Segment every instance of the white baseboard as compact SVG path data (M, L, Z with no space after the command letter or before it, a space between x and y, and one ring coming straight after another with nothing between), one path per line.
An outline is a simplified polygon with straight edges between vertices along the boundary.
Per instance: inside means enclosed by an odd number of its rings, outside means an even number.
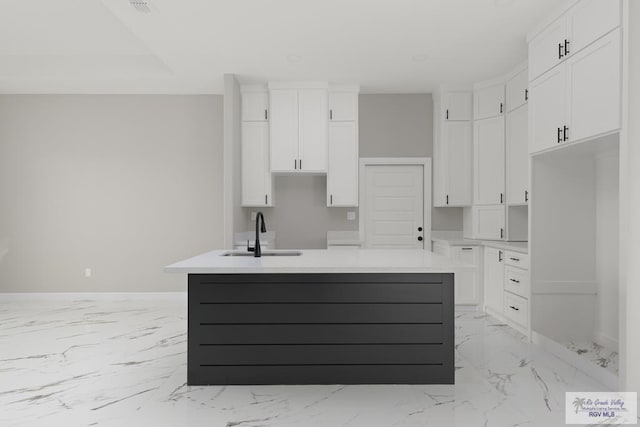
M187 301L187 292L95 292L77 293L54 292L50 293L0 293L0 301L33 300L107 300L111 301L118 300L180 300Z
M619 390L619 377L610 371L595 365L567 348L563 345L539 333L532 331L532 339L533 343L538 345L542 348L576 368L586 375L600 382L611 391Z

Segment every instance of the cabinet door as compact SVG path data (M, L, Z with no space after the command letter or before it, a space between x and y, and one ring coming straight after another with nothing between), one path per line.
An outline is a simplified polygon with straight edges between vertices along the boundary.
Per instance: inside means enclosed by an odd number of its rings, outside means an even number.
M504 117L498 117L474 121L474 175L475 205L494 205L504 203L505 157L504 128Z
M505 207L501 205L499 206L473 206L474 213L473 217L475 234L474 239L498 240L502 240L506 237L505 222Z
M530 42L528 47L529 53L528 57L529 65L529 79L532 80L536 78L559 63L565 58L564 53L564 41L567 37L567 20L566 15L563 15L547 27Z
M468 121L450 122L443 122L443 131L442 136L446 157L445 177L446 183L445 206L470 206L472 203L472 149L473 144L472 137L472 122Z
M358 93L354 92L329 92L329 117L330 121L356 121L358 118Z
M528 105L524 105L519 108L507 114L506 121L507 171L507 202L511 205L526 204L528 200L529 164L527 145L528 128L527 126L528 120Z
M269 138L268 123L264 122L243 122L242 126L241 145L241 164L242 206L272 206L271 181L271 175L269 165Z
M356 127L356 122L342 122L330 123L329 128L329 156L327 178L327 206L358 206L358 131Z
M268 121L268 99L269 101L268 93L264 92L246 92L242 94L242 121Z
M566 94L568 101L567 119L568 133L565 137L569 140L578 140L620 129L621 81L621 65L620 30L616 30L585 49L575 54L566 62L567 82L567 89Z
M472 99L473 97L471 92L450 92L442 95L442 117L446 120L451 120L455 121L460 120L465 121L472 120L473 108Z
M496 85L479 90L474 92L474 119L476 120L499 116L503 114L505 110L504 102L505 94L505 89L504 85Z
M526 68L506 83L506 102L507 112L512 111L528 102L528 74Z
M621 25L621 4L620 0L581 0L572 8L568 11L567 16L568 37L569 45L568 44L569 55L580 50L617 27Z
M298 170L298 140L299 136L298 125L298 90L280 89L270 91L270 133L271 171L276 172L289 172Z
M480 282L477 271L471 271L459 272L455 274L454 293L454 298L455 304L480 304ZM474 265L479 267L480 261L480 247L451 247L451 253L453 258L467 264Z
M308 172L327 172L328 141L327 91L323 89L306 89L298 91L299 119L299 169Z
M484 279L483 283L484 291L484 303L485 307L501 314L503 310L504 278L504 273L503 252L499 249L488 247L484 247Z
M530 83L529 118L529 152L534 153L555 146L562 141L562 131L565 124L565 102L566 97L565 88L565 64L562 64Z

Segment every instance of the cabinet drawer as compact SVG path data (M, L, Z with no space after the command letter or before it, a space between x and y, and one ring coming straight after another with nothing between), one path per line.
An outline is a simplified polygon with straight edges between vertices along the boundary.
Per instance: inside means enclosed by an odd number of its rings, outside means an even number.
M528 270L524 270L510 266L506 266L505 268L504 289L522 297L528 298L530 293L530 282Z
M511 251L505 251L505 264L508 265L528 270L529 268L529 256L528 254Z
M504 314L506 317L524 328L528 328L528 321L529 317L528 312L528 300L505 290L504 295Z

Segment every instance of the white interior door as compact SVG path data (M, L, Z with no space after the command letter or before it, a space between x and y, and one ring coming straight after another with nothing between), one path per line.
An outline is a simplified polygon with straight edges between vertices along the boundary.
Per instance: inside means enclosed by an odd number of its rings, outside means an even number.
M423 165L371 165L365 167L365 248L396 248L400 249L413 248L424 248L424 193L423 189L424 181Z

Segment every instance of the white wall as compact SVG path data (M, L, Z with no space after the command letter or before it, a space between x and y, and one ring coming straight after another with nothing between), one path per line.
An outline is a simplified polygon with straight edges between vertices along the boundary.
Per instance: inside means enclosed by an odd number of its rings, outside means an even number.
M620 325L621 389L640 392L640 335L638 328L640 321L640 262L640 210L640 139L640 64L640 2L632 0L622 2L628 10L624 43L625 49L624 80L628 87L623 87L623 99L628 100L628 109L624 111L621 150L621 234L620 256L621 268L620 306L621 310Z
M224 189L224 232L225 248L229 249L233 248L233 241L235 232L244 231L244 216L241 207L241 99L240 86L234 74L224 74L224 81Z
M618 349L619 276L619 250L619 150L612 150L595 157L595 177L596 241L596 269L597 293L594 337L596 341L611 348Z
M1 95L0 100L0 241L8 237L8 251L0 262L0 292L184 291L186 282L184 276L164 274L161 268L170 263L222 245L222 97L218 96L54 95ZM84 278L85 267L92 268L93 278Z

